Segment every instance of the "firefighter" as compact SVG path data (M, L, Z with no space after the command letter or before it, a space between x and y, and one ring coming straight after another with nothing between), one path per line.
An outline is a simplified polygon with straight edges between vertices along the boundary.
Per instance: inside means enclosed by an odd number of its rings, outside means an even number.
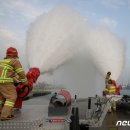
M6 53L6 57L2 60L0 60L0 111L1 115L0 116L0 120L4 121L5 120L9 120L13 118L14 116L12 114L12 110L14 106L17 96L16 89L14 85L14 81L16 82L17 80L15 76L18 75L19 77L19 81L26 85L28 84L27 81L27 77L26 79L25 73L23 69L19 60L18 59L18 53L16 49L12 47L11 47L7 49Z
M113 85L113 81L110 79L108 82L107 89L106 87L107 91L107 94L110 95L115 95L116 93L116 86ZM108 112L112 112L112 110L116 111L116 102L113 100L111 100L111 104L109 109Z
M111 72L107 72L105 79L105 84L107 89L108 81L110 80Z

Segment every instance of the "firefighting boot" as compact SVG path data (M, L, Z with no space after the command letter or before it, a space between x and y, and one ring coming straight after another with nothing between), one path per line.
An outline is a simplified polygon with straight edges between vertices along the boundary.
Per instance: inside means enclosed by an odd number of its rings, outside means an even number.
M113 111L116 111L116 102L114 101L113 100L112 105Z
M1 117L0 120L3 121L10 120L14 118L14 115L10 115L12 116L5 117Z
M12 107L8 106L4 106L2 110L1 116L0 119L1 121L10 120L15 117L12 115Z
M111 113L112 111L111 105L108 110L108 113Z

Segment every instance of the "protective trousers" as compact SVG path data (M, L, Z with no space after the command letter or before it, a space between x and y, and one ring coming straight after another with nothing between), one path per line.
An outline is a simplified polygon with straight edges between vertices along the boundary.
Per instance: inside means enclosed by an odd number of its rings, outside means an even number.
M12 112L12 110L14 106L17 96L17 94L15 86L14 87L13 83L0 83L0 106L1 118L6 118L11 116Z
M116 111L116 102L113 100L112 102L111 100L111 104L109 108L108 112L112 112L112 110Z

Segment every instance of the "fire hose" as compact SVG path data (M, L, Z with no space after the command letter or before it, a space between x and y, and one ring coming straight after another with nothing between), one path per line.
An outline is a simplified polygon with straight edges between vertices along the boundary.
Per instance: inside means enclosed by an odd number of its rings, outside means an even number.
M18 108L18 109L22 108L22 102L25 97L32 91L33 87L33 85L37 80L40 75L40 70L37 68L30 68L26 75L28 83L28 85L24 85L23 83L19 83L16 87L17 95L17 100L16 100L14 108Z

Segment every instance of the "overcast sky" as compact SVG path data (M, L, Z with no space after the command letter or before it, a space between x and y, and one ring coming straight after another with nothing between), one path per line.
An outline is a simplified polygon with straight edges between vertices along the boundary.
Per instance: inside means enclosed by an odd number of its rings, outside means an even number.
M24 65L25 68L27 64L27 63L25 55L26 33L31 22L33 22L36 18L38 16L50 10L57 5L64 4L65 4L79 11L83 17L94 26L105 27L109 29L125 41L126 43L127 50L126 55L126 71L129 67L130 59L129 57L130 53L130 0L0 0L0 46L1 44L0 51L0 58L4 57L5 49L10 46L16 46L18 49L20 53L21 60Z

